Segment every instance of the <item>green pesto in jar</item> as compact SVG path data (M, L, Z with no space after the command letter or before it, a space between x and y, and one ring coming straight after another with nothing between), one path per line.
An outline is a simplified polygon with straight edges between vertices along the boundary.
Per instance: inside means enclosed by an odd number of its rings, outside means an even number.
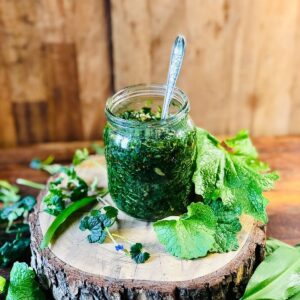
M118 207L131 216L145 220L152 221L184 212L189 202L189 196L192 191L192 177L195 165L195 130L188 116L187 111L181 112L184 104L178 103L174 114L169 120L161 121L160 116L161 110L159 105L155 109L148 106L141 106L146 103L140 100L140 107L134 106L135 109L131 109L131 105L124 105L120 111L114 111L114 120L108 113L108 123L105 129L104 138L106 147L105 152L108 170L109 190L112 198ZM157 97L156 103L162 104L163 97ZM132 101L136 104L136 99Z

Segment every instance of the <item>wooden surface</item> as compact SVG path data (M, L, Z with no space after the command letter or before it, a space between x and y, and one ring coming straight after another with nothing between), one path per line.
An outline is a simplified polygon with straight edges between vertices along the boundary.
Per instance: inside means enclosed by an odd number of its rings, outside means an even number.
M90 0L86 1L68 0L30 0L26 1L12 0L2 0L0 6L0 146L52 141L65 141L100 138L105 121L103 112L106 99L111 92L112 87L109 48L109 23L107 19L107 1Z
M282 240L292 245L300 242L300 224L299 220L300 210L300 136L285 136L283 137L275 137L255 138L254 141L261 155L261 158L269 162L272 168L279 170L281 178L273 191L266 193L270 201L268 208L269 220L267 231L268 235ZM9 149L0 149L0 179L6 179L13 183L19 177L25 178L40 182L45 182L48 176L46 173L38 171L32 170L27 166L33 157L45 158L52 153L59 162L68 162L76 148L88 146L90 142L77 142L75 143L62 143L42 144L28 147L24 147ZM37 190L20 187L24 195L30 193L37 196Z
M217 134L233 133L241 128L249 128L254 135L266 135L300 134L300 59L298 54L300 49L300 2L296 0L246 0L242 1L228 0L139 0L1 0L0 8L0 146L21 145L35 142L64 141L101 138L104 121L104 102L112 92L128 85L145 82L165 82L171 45L177 33L182 32L187 38L187 50L182 72L179 79L179 87L183 88L189 97L192 108L191 114L197 125L202 126ZM67 130L61 131L62 126Z
M264 227L255 222L253 218L245 215L241 217L242 230L238 234L239 250L221 254L215 253L199 259L189 260L178 259L167 253L158 241L151 223L138 220L120 211L118 217L118 222L111 228L111 232L122 236L131 241L141 242L147 251L151 253L150 260L143 264L137 264L128 257L114 249L114 243L108 238L103 245L88 243L86 237L88 233L79 230L80 219L84 216L89 214L91 208L76 212L60 234L51 243L49 249L41 250L39 246L42 238L55 218L44 212L42 200L47 191L47 188L38 195L38 203L30 219L31 234L32 265L41 281L46 287L51 289L55 299L85 299L85 288L96 298L102 298L102 290L106 290L105 295L107 299L132 299L135 294L144 299L183 299L177 295L185 292L185 297L198 294L203 300L206 294L215 300L230 296L230 299L239 299L247 283L255 268L261 261L264 255L265 235ZM99 187L107 187L107 177L104 156L93 156L88 160L76 167L77 174L90 184L97 178ZM114 205L108 195L105 199L110 205ZM94 205L94 209L103 206L98 204ZM150 295L155 291L155 297ZM224 285L224 278L228 279Z

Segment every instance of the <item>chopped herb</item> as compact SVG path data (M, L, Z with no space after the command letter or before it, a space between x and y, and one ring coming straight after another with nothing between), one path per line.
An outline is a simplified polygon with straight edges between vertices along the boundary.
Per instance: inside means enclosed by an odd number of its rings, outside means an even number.
M142 107L139 111L131 110L126 111L118 115L121 118L128 120L134 120L143 122L147 122L155 120L160 120L161 118L161 109L158 109L156 112L152 111L151 107L147 107Z
M189 197L193 190L192 178L194 170L196 149L194 128L188 122L186 118L172 126L160 126L156 130L142 129L140 131L136 129L128 130L123 134L117 134L115 130L108 124L105 129L104 137L106 148L105 152L107 164L109 182L108 183L110 193L118 208L124 211L134 217L151 221L166 217L166 216L179 214L185 211L188 204L191 202ZM140 116L141 112L125 112L120 116L129 119L134 119L140 122L147 122ZM143 108L142 113L151 115L151 108Z

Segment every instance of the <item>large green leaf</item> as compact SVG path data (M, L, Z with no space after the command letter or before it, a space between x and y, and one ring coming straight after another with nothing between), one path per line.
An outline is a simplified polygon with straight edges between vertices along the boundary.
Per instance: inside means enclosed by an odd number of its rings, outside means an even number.
M202 203L192 203L188 208L187 214L183 215L177 220L161 220L154 223L154 229L160 242L163 244L168 252L175 256L186 259L190 259L205 256L213 246L216 223L216 219L212 210L209 206Z
M278 178L278 174L274 172L267 172L267 165L259 161L256 151L250 140L247 132L243 131L237 134L237 136L222 143L206 131L199 128L197 130L197 149L196 170L193 177L193 181L195 185L195 193L208 200L214 200L221 198L225 205L239 208L244 212L253 216L258 220L267 222L267 217L265 209L268 202L266 198L262 195L263 191L271 189Z
M26 263L22 263L16 262L14 264L10 274L10 282L7 296L5 300L42 300L46 298L43 293L40 289L35 279L35 274L32 268L28 267Z
M300 253L299 249L287 246L280 246L259 265L249 282L242 300L257 300L262 299L283 300L292 298L293 299L299 299L300 289Z

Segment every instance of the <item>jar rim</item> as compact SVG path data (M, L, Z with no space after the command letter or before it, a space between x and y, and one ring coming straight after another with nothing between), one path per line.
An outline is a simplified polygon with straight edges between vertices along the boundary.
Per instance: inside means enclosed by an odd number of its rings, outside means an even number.
M139 84L126 87L120 90L110 97L108 99L106 103L105 109L105 113L108 121L113 123L119 126L126 127L158 127L173 124L177 122L187 115L189 111L190 107L187 95L179 87L174 87L173 98L182 104L179 110L175 114L170 116L163 120L153 120L146 122L142 122L135 120L130 120L124 119L120 117L113 113L111 107L121 101L133 97L140 95L144 96L148 94L154 96L152 95L164 96L166 88L166 84Z

